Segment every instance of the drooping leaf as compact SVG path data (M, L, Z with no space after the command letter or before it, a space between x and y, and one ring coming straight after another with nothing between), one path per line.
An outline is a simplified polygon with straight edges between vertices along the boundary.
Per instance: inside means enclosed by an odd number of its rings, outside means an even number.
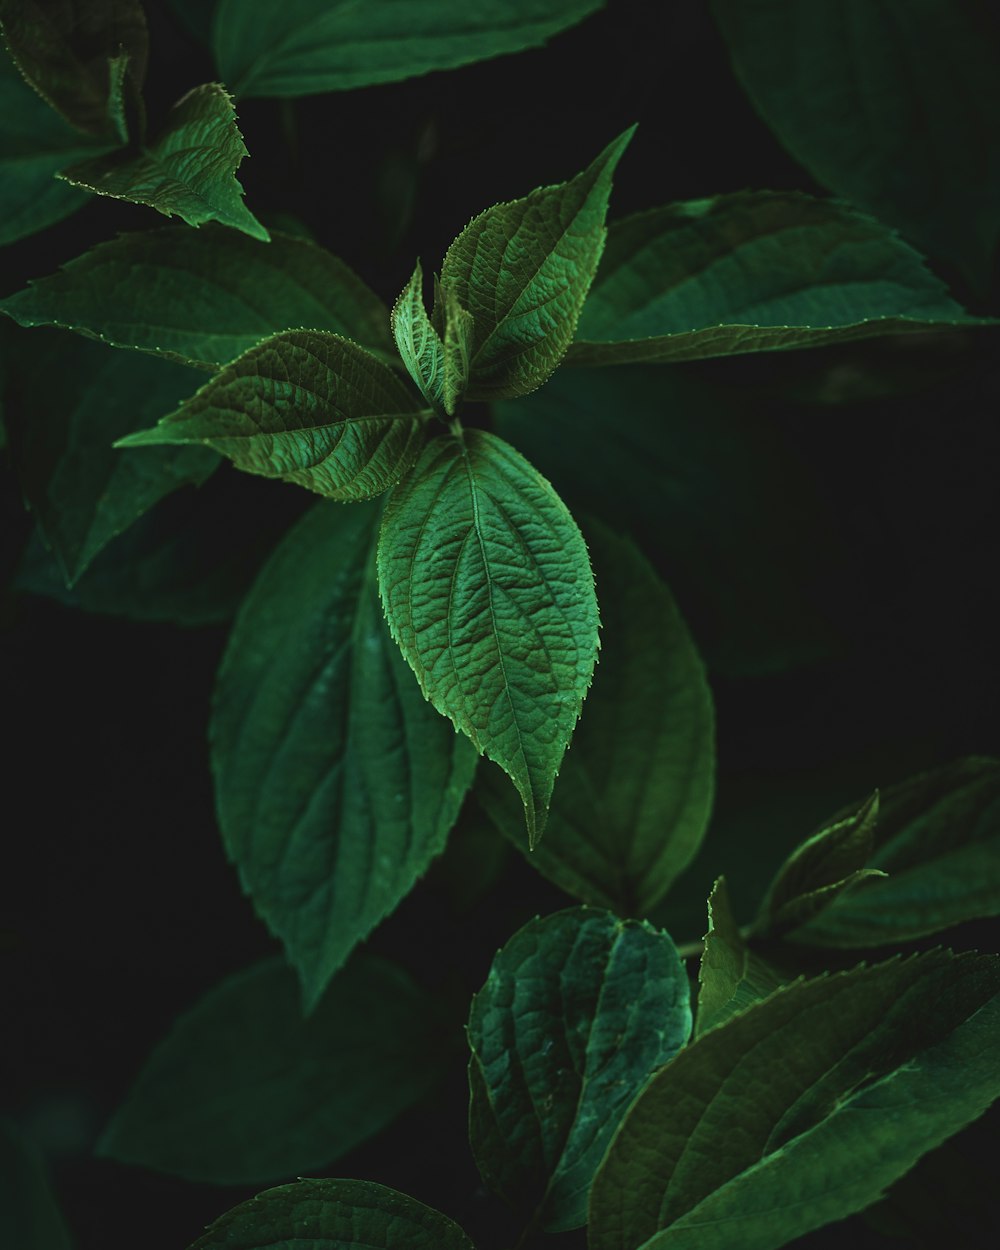
M749 950L735 919L724 877L715 882L708 900L708 929L704 939L698 975L698 997L694 1031L697 1036L774 992L782 984L781 977L758 956Z
M575 908L532 921L516 933L497 954L484 987L473 999L468 1028L470 1050L470 1138L480 1171L491 1188L550 1232L578 1227L586 1221L587 1197L594 1174L621 1116L651 1073L670 1059L687 1041L691 1027L688 980L670 936L636 921L622 921L605 911Z
M542 835L554 780L585 696L597 657L598 612L587 549L574 520L549 485L515 449L490 433L470 430L433 440L387 503L378 546L378 584L392 635L418 678L426 698L510 776L522 798L529 840L534 845Z
M627 1114L593 1184L590 1212L591 1250L732 1250L771 1250L813 1229L868 1206L920 1156L978 1116L1000 1092L1000 1061L994 1041L1000 1017L1000 958L938 951L791 985L706 1032L650 1080Z
M694 856L707 827L714 790L714 718L711 694L700 659L669 591L632 543L592 522L584 530L594 566L602 615L602 649L592 689L554 790L544 840L531 853L528 860L555 883L579 899L628 915L646 916ZM523 851L527 851L522 812L508 784L493 770L482 770L476 796L499 827Z
M883 792L869 867L889 874L838 895L830 906L785 935L789 940L830 947L874 947L912 940L972 919L1000 915L1000 764L991 758L971 757L914 777Z
M888 334L923 333L934 327L1000 324L967 315L916 253L881 224L844 205L792 192L744 192L650 210L610 225L606 248L567 359L572 364L613 364L692 359L757 351L806 348Z
M69 1234L58 1208L43 1161L11 1121L0 1120L0 1245L21 1250L69 1250L71 1243Z
M113 442L172 408L194 389L198 375L169 362L115 352L63 333L48 331L19 337L5 409L15 470L26 502L35 514L46 542L53 551L67 584L72 584L106 545L167 494L188 483L201 484L216 468L219 458L207 448L169 447L115 451Z
M521 199L491 207L475 218L450 245L442 267L441 286L446 299L450 291L473 318L469 351L469 397L482 401L522 395L538 388L552 373L569 347L604 245L604 221L614 170L634 131L634 126L611 143L584 172L568 182L538 189Z
M311 1017L302 1018L295 975L281 960L268 961L227 979L178 1020L152 1053L99 1141L98 1154L189 1179L227 1185L256 1184L293 1177L314 1168L323 1168L378 1131L430 1089L447 1064L448 1050L441 1016L433 1001L403 970L374 955L359 951L332 981Z
M537 46L600 8L604 0L515 0L470 6L458 0L367 0L363 5L346 0L294 0L277 6L268 0L219 0L215 15L213 42L220 75L239 96L292 97L395 81Z
M259 914L282 940L301 979L308 1009L352 949L398 904L444 846L476 767L475 751L426 703L387 632L375 589L374 546L379 507L321 504L312 509L278 546L242 607L218 677L211 732L219 818L226 847Z
M276 232L268 245L231 230L208 225L197 231L178 225L129 233L90 249L55 273L0 301L0 308L23 326L56 325L98 337L116 346L141 349L212 369L227 363L262 340L285 329L304 328L328 331L352 338L376 353L390 357L389 314L381 300L338 258L307 240Z
M145 16L140 0L89 0L85 3L68 0L0 0L0 23L6 43L25 78L45 100L79 131L113 142L122 141L111 96L115 89L121 90L123 65L114 70L111 63L125 54L128 77L136 94L142 90L148 56L148 37Z
M129 148L69 166L59 173L67 182L102 195L150 206L166 216L180 216L190 227L216 221L266 242L269 233L247 208L235 172L248 153L239 130L231 98L222 84L210 83L195 87L173 106L160 137L136 153Z
M391 316L391 328L398 352L410 376L430 406L440 412L444 406L445 349L441 339L433 325L424 305L422 268L418 262L413 274L394 304Z
M269 337L226 366L185 403L152 428L119 441L118 446L131 447L166 444L204 444L228 457L240 470L294 482L324 496L344 501L370 498L387 490L406 472L418 454L423 439L425 414L409 390L388 367L355 343L332 333L295 330Z
M711 10L729 48L736 73L759 113L784 145L819 182L896 227L930 253L956 262L974 285L988 277L1000 227L1000 171L991 154L1000 120L1000 32L990 5L981 0L959 3L948 0L832 0L803 6L794 0L714 0Z

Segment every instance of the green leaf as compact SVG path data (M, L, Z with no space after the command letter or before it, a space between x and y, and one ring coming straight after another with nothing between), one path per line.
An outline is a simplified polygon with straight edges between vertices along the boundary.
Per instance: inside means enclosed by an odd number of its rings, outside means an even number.
M549 485L518 452L492 434L470 430L433 440L387 503L378 545L378 572L381 597L392 634L419 680L425 697L510 776L522 798L530 844L541 838L555 777L581 708L597 658L598 611L587 550L574 520Z
M59 173L67 182L105 196L147 205L167 216L180 216L188 225L199 226L214 220L265 242L269 233L246 207L235 171L248 153L239 130L231 98L222 85L213 82L194 88L173 106L165 128L157 140L136 153L128 149L72 165Z
M638 922L620 920L604 911L575 908L530 922L513 936L495 958L484 988L473 999L468 1028L470 1049L470 1138L480 1171L490 1187L549 1231L561 1231L585 1224L590 1183L619 1121L645 1080L686 1043L691 1027L688 980L670 936Z
M444 845L476 768L476 755L426 703L388 635L375 587L373 550L379 507L321 505L314 507L285 538L259 576L238 617L218 678L211 731L219 816L226 847L257 910L283 942L301 978L307 1007L314 1005L327 982L355 946L402 900Z
M952 0L835 0L803 6L795 0L714 0L712 11L732 55L735 71L761 116L796 159L822 184L895 226L932 254L954 261L974 285L987 282L1000 226L1000 169L991 155L1000 120L1000 41L991 7L979 1L956 3Z
M220 1217L188 1250L308 1250L434 1250L475 1250L463 1231L444 1215L403 1194L373 1182L337 1179L303 1180L263 1192Z
M595 365L692 359L749 352L800 349L888 334L923 333L934 327L992 325L1000 322L968 316L926 266L920 256L883 226L844 205L792 192L743 192L649 210L609 226L608 242L567 360L570 364Z
M22 1135L11 1121L0 1119L0 1245L21 1250L69 1250L71 1243L69 1234L58 1208L43 1161L37 1152Z
M119 441L118 446L127 447L167 444L204 444L226 456L243 471L293 482L319 494L344 501L372 498L395 484L415 460L423 440L425 412L393 372L359 345L331 333L292 330L265 340L222 369L191 398L154 427Z
M52 549L67 584L73 584L103 548L164 496L188 483L200 484L215 470L219 459L206 448L151 448L117 452L112 442L171 408L193 389L198 375L171 363L114 352L66 334L50 331L19 336L5 411L15 469L24 498L36 516L47 545Z
M565 183L538 189L522 199L496 205L477 216L450 245L442 267L441 286L446 298L450 291L472 316L473 325L469 350L469 398L489 401L524 394L538 388L552 373L569 347L604 245L604 222L614 169L634 131L634 126L612 142L583 173Z
M295 975L281 960L270 960L227 979L176 1022L168 1036L153 1051L98 1144L98 1154L192 1180L224 1185L254 1184L293 1177L311 1168L323 1168L374 1134L429 1091L447 1064L446 1034L437 1007L403 969L361 951L338 973L309 1020L302 1018Z
M782 980L774 970L748 948L734 916L725 879L721 877L716 880L708 900L708 930L704 939L698 975L698 1000L695 1021L695 1036L699 1035L772 993L782 985Z
M939 951L790 985L707 1032L653 1077L633 1104L610 1147L593 1185L590 1212L590 1247L599 1250L732 1250L771 1250L813 1229L870 1205L923 1154L979 1115L1000 1092L1000 1066L994 1041L1000 1020L1000 958Z
M879 817L869 867L889 875L838 895L829 907L786 935L790 941L843 948L874 947L912 940L973 919L1000 915L1000 763L991 758L970 757L912 778L882 792Z
M581 899L629 915L645 915L655 906L697 852L708 823L714 791L714 718L711 694L702 665L671 594L632 542L593 522L585 527L602 607L602 653L587 704L553 792L545 839L529 856L531 863L559 886ZM519 803L494 769L482 771L476 795L496 824L523 851L528 851Z
M148 57L148 34L141 0L89 0L85 3L68 3L64 0L0 0L0 20L6 44L26 79L43 98L79 131L114 142L121 139L113 97L122 84L122 65L111 66L124 53L127 59L127 71L137 95L142 89Z
M128 233L93 248L48 277L30 282L28 287L0 301L0 308L22 326L59 325L119 346L151 352L210 369L223 365L275 333L297 327L328 331L352 338L376 353L393 359L388 312L381 300L339 259L309 241L279 233L267 244L219 226L207 225L197 232L181 225Z
M475 328L473 316L462 306L453 290L449 288L444 295L445 309L443 399L445 411L450 415L454 413L468 386L471 367L471 357Z
M467 5L458 0L367 0L363 5L346 0L295 0L277 6L269 0L220 0L215 15L213 42L221 77L233 86L237 96L294 97L389 82L536 47L601 7L603 0L508 0L502 5Z
M439 412L443 411L445 356L444 346L426 311L422 295L423 283L422 269L418 261L413 274L394 304L391 315L391 328L398 352L410 376L431 407Z

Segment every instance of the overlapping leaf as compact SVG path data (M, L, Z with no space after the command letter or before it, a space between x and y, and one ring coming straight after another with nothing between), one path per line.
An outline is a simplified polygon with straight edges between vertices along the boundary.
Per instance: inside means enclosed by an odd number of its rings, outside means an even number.
M367 0L363 5L346 0L295 0L277 5L268 0L220 0L215 13L213 42L221 76L241 96L301 96L399 80L537 46L600 8L603 0L517 0L470 6L459 0Z
M70 1250L71 1242L68 1230L59 1211L43 1161L11 1121L0 1120L0 1244L21 1250Z
M532 921L513 936L495 958L487 982L473 1000L468 1029L470 1048L470 1137L480 1170L491 1187L550 1232L581 1226L586 1220L587 1196L594 1173L623 1113L651 1073L674 1056L690 1035L691 1017L687 976L670 936L636 921L621 921L606 911L577 908Z
M522 799L530 844L541 838L555 778L586 693L597 657L597 604L587 550L576 524L549 484L514 449L490 433L472 430L434 440L388 502L377 547L380 593L392 634L419 680L426 698L511 777Z
M425 701L387 632L374 583L374 544L378 507L322 504L311 510L283 541L262 572L239 615L219 674L212 724L213 757L220 822L227 849L258 912L284 943L302 981L307 1006L312 1006L349 953L406 894L444 845L477 764L475 753Z
M706 830L714 791L714 721L712 700L704 669L670 592L630 541L593 522L585 527L602 607L602 654L581 721L555 787L544 840L530 853L530 862L558 885L585 902L594 903L628 915L646 916L692 859ZM522 815L509 787L493 771L483 769L476 795L494 821L523 850L527 850Z
M581 316L569 363L605 364L694 359L755 351L805 348L887 334L920 333L934 327L989 325L995 323L967 315L914 251L883 226L844 205L789 192L744 192L650 210L612 224L599 269Z
M754 953L749 950L735 918L724 878L718 878L708 899L708 925L699 966L697 1011L695 1021L695 1034L699 1035L775 991L782 983L779 975Z
M153 230L131 232L90 249L55 273L0 301L0 308L23 326L57 325L99 338L116 346L140 349L212 369L230 361L268 336L287 329L306 328L333 332L355 340L377 354L388 356L393 349L388 332L389 314L383 303L340 259L307 240L276 232L268 245L237 232L209 225L200 230L169 226Z
M630 1109L610 1147L592 1188L589 1229L591 1250L730 1250L736 1239L743 1250L771 1250L814 1228L868 1206L920 1156L979 1115L1000 1092L1000 1064L994 1040L1000 1017L1000 958L935 951L903 962L898 960L789 986L708 1031L652 1078Z
M556 368L570 344L605 243L604 221L614 170L635 128L615 139L582 174L565 183L539 189L518 200L493 206L476 217L450 245L442 267L441 286L444 293L452 292L473 319L469 349L469 397L489 401L528 393L540 386Z
M220 371L190 399L153 428L121 440L118 445L130 447L165 444L203 444L221 453L244 471L294 482L321 495L345 501L372 498L392 486L411 466L423 442L425 412L419 408L413 395L389 368L357 344L330 333L296 330L274 336L254 347Z

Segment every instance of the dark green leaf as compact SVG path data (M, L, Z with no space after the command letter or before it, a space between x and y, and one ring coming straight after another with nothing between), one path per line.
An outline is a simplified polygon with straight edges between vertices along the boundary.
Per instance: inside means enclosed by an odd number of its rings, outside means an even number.
M0 1119L0 1245L15 1250L70 1250L70 1237L59 1211L42 1159L10 1121Z
M230 96L221 84L211 83L194 88L175 104L158 139L137 154L128 149L72 165L59 173L66 181L95 193L150 206L166 216L180 216L188 225L199 226L213 220L267 242L268 232L246 207L235 171L248 153L241 136Z
M121 88L121 63L113 70L111 62L126 54L128 75L138 95L145 77L148 49L146 18L139 0L0 0L0 19L6 43L29 84L78 130L111 141L121 141L112 97L116 84Z
M201 484L215 469L219 458L207 448L150 448L116 452L113 442L172 408L194 389L198 375L173 364L110 351L99 345L53 331L19 336L5 411L15 469L25 500L36 516L45 541L55 554L67 584L72 584L106 545L164 496L187 483Z
M994 1040L1000 1020L1000 958L935 952L790 985L705 1033L651 1079L626 1116L594 1181L590 1212L591 1250L733 1250L771 1250L817 1227L870 1205L923 1154L980 1114L1000 1092L1000 1062Z
M309 1008L353 948L400 902L444 845L474 773L476 754L426 702L389 637L375 590L374 547L378 506L350 508L324 503L314 508L286 537L268 562L240 612L219 674L212 725L213 756L220 821L226 846L259 913L284 943L302 981Z
M401 968L361 951L338 973L309 1020L302 1018L295 975L280 959L260 964L225 981L179 1019L150 1056L98 1145L98 1154L190 1179L226 1185L254 1184L289 1178L327 1165L376 1132L429 1090L448 1061L442 1020L428 996Z
M714 719L711 695L702 665L670 592L631 542L594 523L585 527L602 607L602 648L593 686L554 790L544 841L528 857L539 870L574 896L625 914L644 916L662 897L695 854L707 827L714 790ZM522 813L511 790L494 770L483 770L476 794L494 821L523 852L527 850Z
M471 430L433 440L388 502L378 543L378 573L382 600L392 634L419 680L426 698L511 777L523 801L529 840L533 845L542 835L555 777L581 708L597 658L598 611L587 549L574 521L551 487L518 452L492 434Z
M473 1246L461 1229L444 1215L395 1190L367 1181L332 1179L302 1181L268 1190L237 1206L218 1219L188 1250L346 1250L474 1250Z
M607 912L576 908L532 921L514 935L495 958L485 985L473 1000L468 1029L470 1048L470 1138L481 1173L493 1189L552 1232L584 1225L590 1184L614 1130L635 1095L653 1071L668 1061L687 1042L691 1027L688 980L670 936L636 921L621 921Z
M889 875L838 895L830 907L787 935L793 941L835 947L874 947L912 940L969 920L1000 914L1000 763L988 758L971 757L920 775L883 791L870 866Z
M125 447L167 444L204 444L226 456L243 471L294 482L327 497L344 501L371 498L392 487L414 462L423 440L425 415L410 392L389 368L357 344L330 333L294 330L268 338L225 367L185 403L156 426L118 442Z
M790 192L746 192L652 209L611 225L602 261L582 314L568 361L575 364L605 364L692 359L757 351L804 348L888 334L923 333L934 327L1000 324L967 315L925 265L920 256L880 224L840 204Z
M391 328L398 352L408 372L430 406L439 412L444 410L444 387L445 357L444 346L426 311L423 296L423 276L419 261L411 278L397 299L391 313Z
M446 299L450 291L473 318L469 351L470 399L491 400L525 394L536 389L550 376L569 347L604 245L604 222L614 169L634 131L634 127L613 141L583 173L566 183L538 189L522 199L496 205L477 216L449 247L442 267L441 286Z
M508 0L502 5L469 5L459 0L366 0L362 5L346 0L298 0L278 5L269 0L220 0L216 11L213 40L221 77L241 96L292 97L395 81L537 46L601 7L603 0Z
M153 352L212 369L230 361L265 338L285 329L308 328L342 334L387 357L392 351L388 309L341 260L307 240L276 233L268 245L236 232L209 225L198 231L174 226L125 234L91 249L53 274L0 302L0 308L23 326L58 325L99 338L114 345Z
M992 7L981 0L834 0L804 5L795 0L713 0L713 15L729 46L737 74L758 111L786 147L819 182L897 227L924 248L961 266L973 285L987 280L1000 226L1000 168L992 156L1000 120L1000 37Z
M749 950L734 917L725 879L720 877L715 883L708 900L708 929L704 939L698 977L698 999L695 1027L696 1037L775 991L782 983L781 978L762 960Z

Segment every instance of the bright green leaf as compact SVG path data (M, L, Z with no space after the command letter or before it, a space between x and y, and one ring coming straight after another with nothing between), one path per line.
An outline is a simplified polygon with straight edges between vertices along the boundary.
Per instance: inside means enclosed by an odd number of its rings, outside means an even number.
M239 130L230 96L222 85L211 82L192 89L172 109L160 138L137 153L128 149L72 165L59 173L67 182L102 195L147 205L167 216L180 216L188 225L199 226L213 220L267 242L268 232L246 207L235 171L248 153Z
M431 407L439 411L443 411L444 379L444 346L427 313L423 298L423 277L419 261L413 274L396 301L391 313L391 328L398 352L409 374Z
M650 1074L669 1060L687 1041L691 1027L688 980L670 936L638 922L620 920L604 911L576 908L532 921L514 935L495 958L485 985L473 1000L468 1029L470 1048L470 1138L480 1171L491 1188L551 1232L584 1225L590 1183L619 1120Z
M0 1245L18 1250L70 1250L71 1240L59 1210L41 1157L10 1121L0 1119Z
M990 325L1000 323L968 316L914 251L883 226L843 205L792 192L744 192L650 210L611 225L603 257L567 359L572 364L608 364L692 359L757 351L805 348L886 334L925 333L934 327Z
M302 981L307 1007L311 1007L352 949L399 903L443 848L475 769L476 754L426 702L388 635L375 588L374 549L378 507L317 505L285 538L259 576L237 619L218 678L211 732L219 814L225 845L258 912L284 943Z
M471 367L471 355L475 329L474 317L461 305L455 292L450 287L444 295L445 308L443 400L446 413L450 415L454 413L468 386Z
M1000 1020L1000 958L939 951L790 985L706 1032L653 1077L629 1110L593 1184L590 1212L590 1250L742 1250L772 1250L808 1231L870 1205L923 1154L978 1116L1000 1092L1000 1062L994 1040Z
M215 15L213 42L221 77L241 96L292 97L395 81L537 46L600 8L604 0L492 0L471 6L459 0L366 0L362 5L348 0L288 0L278 5L269 0L220 0Z
M115 352L66 334L48 331L19 337L5 409L13 460L21 490L57 560L67 584L72 584L106 545L163 497L186 483L200 484L214 471L219 459L207 448L148 448L119 452L112 447L113 442L172 408L194 389L199 375L173 364Z
M339 973L308 1020L302 1017L295 975L280 959L262 963L223 982L178 1020L150 1056L98 1145L98 1154L188 1179L226 1185L255 1184L284 1179L326 1166L375 1133L428 1092L447 1062L446 1034L435 1005L405 971L375 956L360 951Z
M613 141L584 172L568 182L535 190L522 199L497 205L478 215L450 245L442 267L441 287L446 299L450 291L473 318L469 351L470 399L491 400L525 394L538 388L552 373L569 347L604 245L604 223L613 172L634 131L633 127Z
M714 791L714 718L711 694L700 659L670 592L630 541L593 522L585 527L602 607L602 647L592 689L555 787L544 840L529 856L530 862L555 883L578 898L629 915L644 916L659 901L696 853L707 827ZM527 850L522 813L510 788L494 770L483 770L476 795L494 821L523 852Z
M874 947L912 940L973 919L1000 914L1000 764L994 759L971 757L914 777L882 792L879 816L869 866L889 875L840 894L827 909L786 935L792 941L834 947Z
M698 975L698 997L695 1030L696 1037L772 993L782 984L781 979L768 965L749 949L736 922L725 881L721 876L715 883L708 900L708 929L704 939Z
M929 252L958 263L974 286L988 280L1000 226L1000 167L993 156L1000 123L1000 40L990 4L944 0L833 0L802 5L798 0L713 0L712 12L732 55L736 73L760 114L788 150L819 182L896 227Z
M470 430L433 440L387 503L378 546L379 589L392 634L419 680L426 698L510 776L522 798L529 840L536 844L542 833L556 774L578 717L597 658L598 611L587 549L574 521L551 487L518 452L492 434Z
M128 233L93 248L55 272L0 302L0 308L23 326L58 325L99 338L114 345L153 352L212 369L226 363L269 336L286 329L305 328L328 331L352 338L376 353L390 358L389 313L380 299L339 259L307 240L276 233L269 244L209 224L196 232L183 225Z
M387 490L407 471L418 453L424 434L424 414L407 388L390 369L358 345L335 334L295 330L267 339L225 367L176 411L163 418L157 426L120 441L118 446L130 447L165 444L204 444L230 458L240 470L294 482L322 495L344 501L370 498Z

